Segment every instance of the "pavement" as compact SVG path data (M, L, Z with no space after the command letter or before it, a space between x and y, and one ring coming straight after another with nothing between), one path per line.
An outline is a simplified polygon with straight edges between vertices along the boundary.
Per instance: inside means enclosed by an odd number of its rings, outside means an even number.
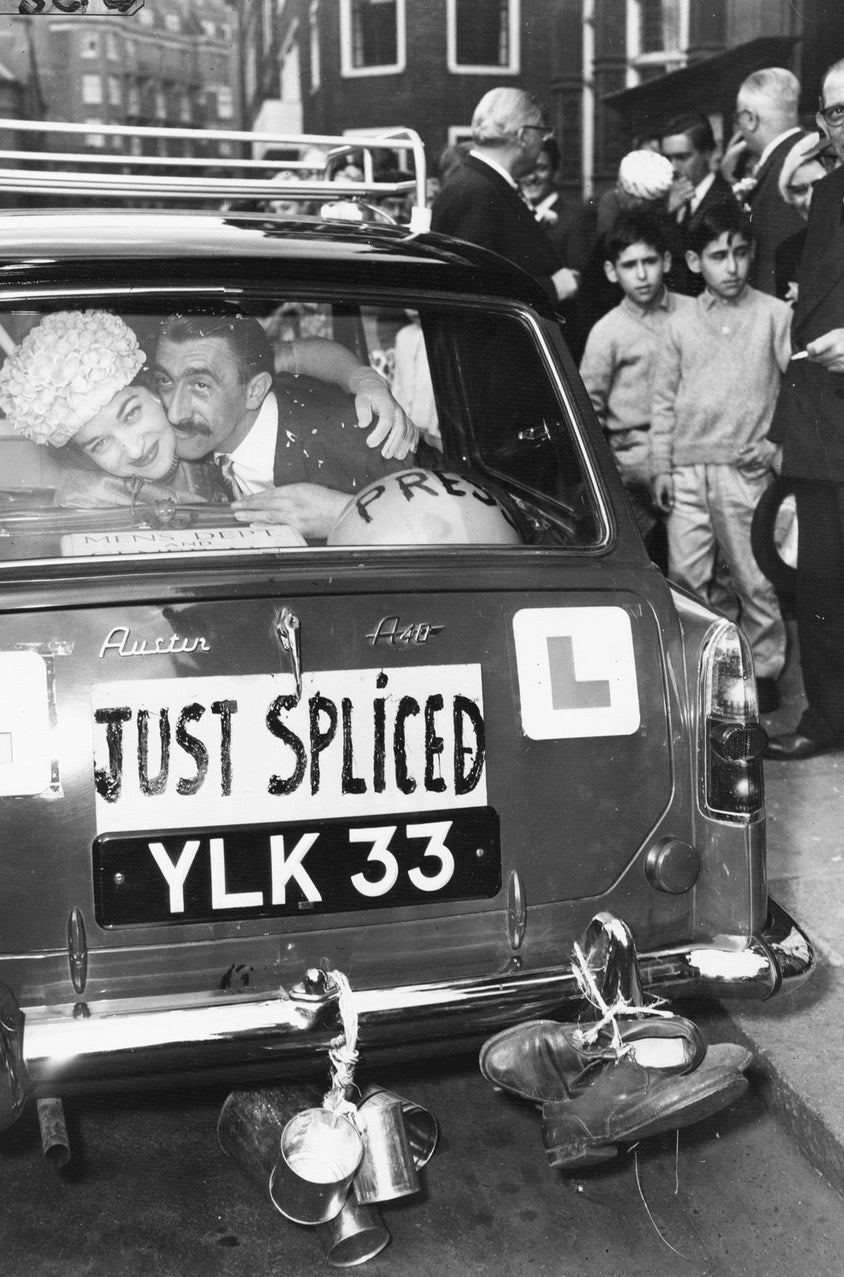
M768 860L769 892L806 931L814 945L817 967L805 986L764 1003L724 1002L730 1036L752 1048L755 1056L754 1072L763 1096L811 1163L844 1195L844 1088L841 1084L844 1057L844 757L844 750L797 762L767 762L765 768L768 826ZM782 699L779 710L763 720L769 735L794 728L805 704L794 625L789 622L790 656L780 686Z

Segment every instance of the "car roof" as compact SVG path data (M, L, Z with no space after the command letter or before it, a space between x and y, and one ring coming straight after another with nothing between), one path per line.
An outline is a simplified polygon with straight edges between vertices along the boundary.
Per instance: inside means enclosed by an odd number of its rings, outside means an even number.
M324 285L340 270L344 282L387 288L411 288L440 293L475 295L520 302L552 315L547 296L534 279L507 260L474 245L434 233L414 234L403 227L302 217L285 218L230 212L139 211L126 209L24 210L0 212L0 266L6 286L16 283L15 275L24 275L28 281L91 278L90 263L109 263L109 282L131 276L133 264L144 260L148 268L144 282L154 283L157 261L168 267L161 276L172 283L172 264L178 260L197 281L226 283L233 270L264 263L256 277L264 280L267 260L284 265L286 275L307 264L309 279Z

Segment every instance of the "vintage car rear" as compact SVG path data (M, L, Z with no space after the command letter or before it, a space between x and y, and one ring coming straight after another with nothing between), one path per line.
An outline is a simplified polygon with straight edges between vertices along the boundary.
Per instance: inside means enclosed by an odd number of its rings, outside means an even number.
M808 975L813 959L807 938L767 896L761 732L749 649L736 627L670 587L650 562L553 312L529 279L478 249L398 228L320 220L274 223L259 216L117 212L6 213L0 223L0 321L7 353L46 312L107 308L132 326L152 364L161 323L171 314L256 317L275 343L316 337L338 342L391 378L396 395L413 394L427 432L416 455L371 485L349 475L349 505L328 537L308 541L280 525L236 522L224 503L86 501L74 446L54 450L2 430L0 665L4 688L0 743L0 811L4 888L0 909L4 1122L13 1120L29 1095L193 1073L262 1077L319 1068L338 1025L336 971L349 979L365 1058L447 1051L530 1015L558 1014L578 998L570 967L572 947L596 915L623 923L635 942L643 989L672 999L701 994L766 997ZM357 431L352 409L337 430Z

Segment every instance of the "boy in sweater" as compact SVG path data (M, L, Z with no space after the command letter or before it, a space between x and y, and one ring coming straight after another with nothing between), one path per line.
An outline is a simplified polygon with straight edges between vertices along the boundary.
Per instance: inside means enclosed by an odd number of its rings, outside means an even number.
M761 712L771 712L778 703L777 681L785 661L785 630L774 590L756 564L749 539L755 505L771 481L776 448L767 439L782 373L790 360L790 306L748 285L753 249L749 218L735 203L716 204L693 219L688 232L686 260L690 270L703 276L705 291L667 323L655 371L650 442L654 501L668 516L669 576L705 599L709 599L718 555L727 563L740 610L738 618L753 652Z
M632 210L619 215L604 238L604 270L609 280L620 287L624 295L620 303L599 319L589 333L580 368L581 376L609 442L647 547L653 559L665 567L664 532L652 499L649 438L654 368L661 335L671 315L691 305L691 299L671 294L664 285L664 275L672 265L664 226L650 213Z

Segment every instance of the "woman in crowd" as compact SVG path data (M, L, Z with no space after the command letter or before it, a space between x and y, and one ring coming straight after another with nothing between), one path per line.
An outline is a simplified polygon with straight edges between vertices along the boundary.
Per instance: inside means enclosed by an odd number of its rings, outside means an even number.
M804 221L808 222L809 212L814 185L826 176L834 158L827 139L818 132L810 132L798 140L786 157L779 177L779 190L783 200L797 209ZM805 227L780 243L775 254L775 278L776 296L794 304L797 297L797 281L806 233Z

